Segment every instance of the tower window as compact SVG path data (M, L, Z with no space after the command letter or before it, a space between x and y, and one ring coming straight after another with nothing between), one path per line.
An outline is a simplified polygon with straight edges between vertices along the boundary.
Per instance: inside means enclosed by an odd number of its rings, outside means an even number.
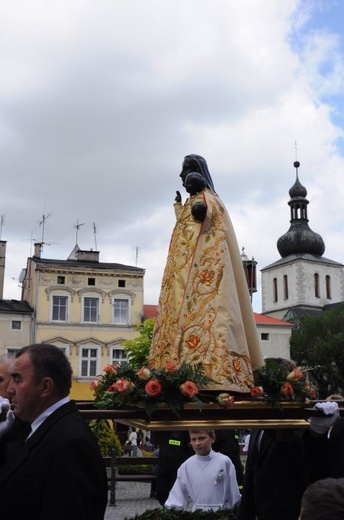
M286 301L289 297L288 284L288 276L286 275L283 276L284 292L284 298Z
M327 274L325 278L326 286L326 297L327 299L331 299L332 298L331 293L331 277L328 275Z
M120 280L122 279L118 280L118 287L122 287L122 288L126 287L126 280Z
M316 298L320 298L319 281L319 275L320 274L316 273L314 275L314 290L315 296Z
M57 284L59 284L64 285L65 283L65 276L57 276Z
M274 278L273 281L273 301L276 302L278 301L278 291L277 278Z
M95 278L88 278L88 285L91 286L95 286Z

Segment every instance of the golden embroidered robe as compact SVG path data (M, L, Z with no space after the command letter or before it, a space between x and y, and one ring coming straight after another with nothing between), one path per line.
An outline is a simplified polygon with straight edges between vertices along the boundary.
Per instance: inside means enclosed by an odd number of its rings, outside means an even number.
M150 354L150 366L156 368L164 367L167 362L172 362L178 366L184 361L192 364L201 362L208 376L217 382L209 385L209 389L248 393L253 383L252 368L264 365L246 280L235 234L228 214L220 198L208 189L188 198L184 205L176 202L175 209L177 221L171 239L168 256L163 278ZM191 212L192 206L198 202L204 202L207 207L205 220L201 222L195 220Z

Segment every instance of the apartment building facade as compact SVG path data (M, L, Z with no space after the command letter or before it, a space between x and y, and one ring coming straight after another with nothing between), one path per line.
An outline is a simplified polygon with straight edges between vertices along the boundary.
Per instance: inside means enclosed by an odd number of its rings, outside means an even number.
M77 245L67 260L47 259L41 257L41 244L35 244L34 255L27 260L27 265L21 274L22 298L33 310L33 324L31 331L30 343L48 342L62 348L71 361L74 376L71 397L78 399L88 399L92 397L89 387L90 381L100 374L106 364L121 361L125 356L122 342L135 337L134 329L143 319L143 290L145 269L114 263L103 263L99 261L99 252L81 250Z

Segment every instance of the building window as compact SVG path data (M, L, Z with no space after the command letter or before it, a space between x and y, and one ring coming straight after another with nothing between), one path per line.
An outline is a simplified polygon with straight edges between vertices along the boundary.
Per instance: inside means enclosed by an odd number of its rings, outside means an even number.
M64 285L65 283L65 276L57 276L57 284L59 284Z
M273 301L276 302L278 301L278 291L277 278L274 278L273 281Z
M114 301L114 323L120 325L127 325L129 322L129 301L126 299L119 299L115 298Z
M99 298L85 297L83 301L84 305L83 306L83 321L86 322L98 323L99 311Z
M95 278L88 278L88 285L91 286L95 286Z
M124 288L125 286L126 288L126 280L118 280L118 287Z
M316 298L320 298L319 281L319 275L320 274L316 273L314 275L314 288L315 296Z
M97 360L98 348L81 348L81 377L95 377L97 374Z
M7 354L9 357L13 357L13 359L16 355L16 353L21 349L17 348L8 348L7 350Z
M52 320L55 321L66 321L67 319L67 300L68 300L66 296L53 296L52 303Z
M289 296L288 283L288 276L286 275L283 276L284 292L284 299L287 300Z
M326 275L325 279L326 285L326 297L327 299L331 299L332 298L331 293L331 279L329 275Z
M21 330L22 328L22 322L18 320L12 320L11 323L11 330Z
M264 341L270 341L270 334L268 333L261 333L261 340Z
M127 360L125 352L123 348L116 348L112 349L112 364L120 364L120 365L126 362L127 362Z
M61 350L65 355L68 359L70 356L70 345L65 343L52 343Z

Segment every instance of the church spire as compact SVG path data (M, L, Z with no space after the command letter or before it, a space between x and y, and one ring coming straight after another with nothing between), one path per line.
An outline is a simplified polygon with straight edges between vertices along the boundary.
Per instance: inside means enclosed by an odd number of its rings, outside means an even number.
M321 236L310 229L308 224L307 209L309 202L306 198L307 194L306 188L300 183L299 179L298 170L300 166L299 162L295 160L294 165L296 172L296 179L294 185L289 189L290 200L288 203L290 207L291 217L289 230L277 240L277 248L282 258L294 254L309 254L318 256L322 256L325 250L325 245Z

